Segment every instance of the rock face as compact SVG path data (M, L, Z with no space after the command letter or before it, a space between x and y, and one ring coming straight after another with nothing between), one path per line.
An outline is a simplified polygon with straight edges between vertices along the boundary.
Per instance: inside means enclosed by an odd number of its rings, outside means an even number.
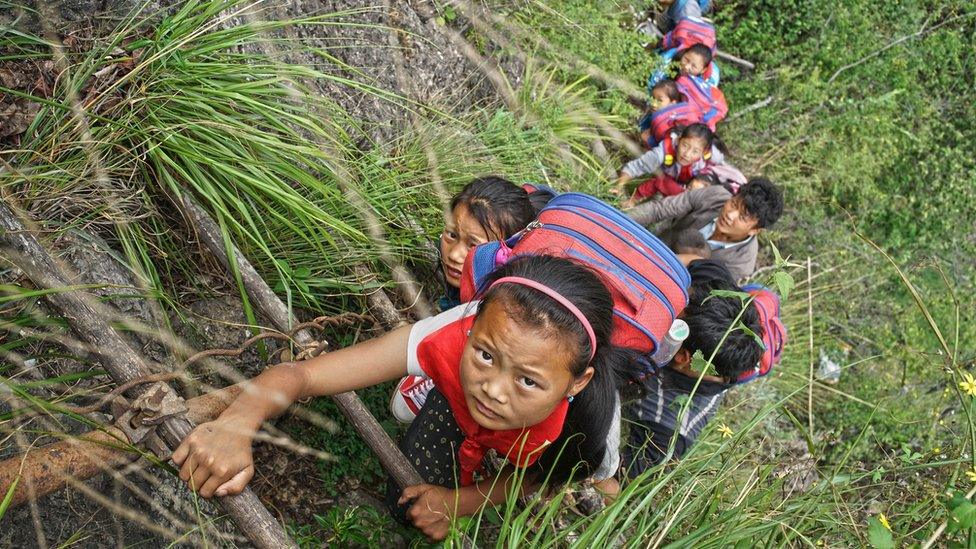
M314 66L326 72L363 82L422 104L458 114L493 96L494 91L481 72L461 51L455 38L440 25L427 1L388 1L387 6L354 0L291 0L285 4L272 7L266 15L268 19L281 20L292 19L309 14L353 13L336 18L340 22L356 22L357 26L300 26L286 28L285 34L306 44L324 48L348 69L340 69L337 64L306 53L292 53L289 60ZM398 104L348 86L321 85L319 92L337 101L356 120L377 123L382 127L372 133L375 138L389 138L409 131L408 111Z
M384 2L363 0L279 0L260 5L249 13L228 17L226 25L230 26L252 20L286 21L315 16L328 16L329 24L294 25L277 32L275 37L289 40L269 42L256 50L387 92L390 98L382 98L352 86L325 80L309 83L320 95L333 99L357 121L369 123L369 136L375 141L382 141L409 131L409 111L405 104L418 111L426 107L453 114L461 114L476 105L496 98L496 93L482 71L463 52L459 44L463 36L453 29L449 31L430 0L388 0ZM134 0L62 0L49 3L47 26L65 32L97 23L100 28L111 29L110 21L119 20L140 3ZM11 9L0 9L0 24L16 23L35 32L41 32L40 23L29 15L20 16ZM181 3L173 0L150 2L144 14L156 13L158 18ZM521 78L522 66L510 59L501 64L514 85ZM324 55L304 50L302 46L318 48ZM290 49L289 42L299 45Z

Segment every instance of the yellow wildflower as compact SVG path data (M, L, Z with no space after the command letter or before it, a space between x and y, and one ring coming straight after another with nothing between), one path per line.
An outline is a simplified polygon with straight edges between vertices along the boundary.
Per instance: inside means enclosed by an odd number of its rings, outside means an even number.
M722 434L723 438L730 438L734 435L734 431L724 423L718 427L718 431Z
M932 453L935 454L941 454L942 449L940 448L942 447L936 447L932 449Z
M971 482L976 483L976 467L975 467L965 472L968 478L969 478Z
M879 522L887 529L890 531L891 529L889 522L884 513L880 513L878 517Z
M969 373L963 374L964 381L960 382L959 386L962 391L971 396L976 396L976 379Z

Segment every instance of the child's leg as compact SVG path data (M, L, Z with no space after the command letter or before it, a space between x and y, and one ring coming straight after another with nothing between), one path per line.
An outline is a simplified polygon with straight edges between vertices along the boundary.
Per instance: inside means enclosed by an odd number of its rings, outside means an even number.
M454 418L447 400L435 387L429 392L423 407L399 445L410 463L417 471L426 483L448 487L459 486L459 467L457 463L457 451L464 437ZM398 521L407 524L406 512L412 504L396 505L402 491L391 477L388 482L386 503L391 513Z
M649 198L659 193L665 196L672 196L680 193L684 191L684 187L679 184L672 178L663 174L659 174L640 184L635 191L632 200L636 202Z
M673 196L684 192L685 187L681 185L674 179L666 175L661 175L657 180L657 189L663 196Z

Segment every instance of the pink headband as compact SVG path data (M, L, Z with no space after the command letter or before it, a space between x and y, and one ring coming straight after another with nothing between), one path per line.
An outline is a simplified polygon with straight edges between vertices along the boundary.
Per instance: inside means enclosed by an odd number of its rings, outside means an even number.
M583 326L589 338L591 346L591 353L589 359L591 361L595 355L596 347L596 337L591 325L581 311L571 302L559 293L543 284L533 280L521 277L511 276L507 276L499 279L492 283L489 289L503 283L511 283L521 285L535 289L550 297L559 303L575 316Z

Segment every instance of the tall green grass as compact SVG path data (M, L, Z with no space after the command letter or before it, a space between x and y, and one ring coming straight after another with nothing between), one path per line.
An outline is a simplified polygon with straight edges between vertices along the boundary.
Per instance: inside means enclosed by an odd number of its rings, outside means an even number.
M973 463L971 397L957 388L973 365L972 278L964 265L969 243L946 261L914 256L915 242L929 254L944 252L970 221L963 213L972 196L964 176L973 156L952 140L972 135L958 81L944 74L973 69L971 53L961 49L973 31L966 18L907 47L907 59L885 56L843 73L829 86L825 80L857 56L844 45L857 34L879 39L914 31L924 12L943 20L963 14L964 5L893 4L882 11L842 1L837 9L790 1L722 4L716 17L723 46L760 64L757 73L725 72L732 112L773 93L774 105L728 123L724 131L737 159L749 172L764 172L785 185L791 210L770 237L798 265L811 255L814 279L798 268L788 269L799 282L783 309L791 337L785 360L770 377L737 389L695 447L678 463L658 467L630 484L613 504L593 517L572 514L559 496L517 505L514 492L497 528L488 514L458 524L459 531L496 546L846 546L925 543L967 543L972 534L970 480ZM424 246L439 232L443 217L435 179L453 192L475 175L493 173L601 195L606 163L591 151L604 123L628 131L626 116L634 114L611 85L583 78L577 61L594 63L640 87L646 58L630 28L631 3L543 2L497 3L516 27L538 32L560 48L541 52L537 42L525 42L525 51L555 63L529 62L516 96L517 112L493 103L474 113L451 116L435 109L417 109L420 125L386 142L369 142L369 127L314 91L315 83L349 86L411 109L411 102L362 78L344 78L267 54L301 47L274 37L286 25L349 25L349 14L331 14L295 21L216 25L228 13L244 13L245 2L188 2L148 30L129 20L91 52L72 52L52 98L32 98L43 106L17 150L3 154L11 169L0 170L0 185L55 232L79 226L99 232L117 246L148 292L179 316L190 301L213 291L200 275L222 272L192 245L192 232L174 208L173 196L188 192L218 220L226 235L291 304L323 312L359 307L364 287L350 268L366 263L383 272L369 228L347 193L359 195L377 220L393 257L424 273L433 261ZM363 477L378 470L375 462L340 435L308 434L351 466L345 474ZM3 56L10 60L48 59L51 54L47 40L20 33ZM839 386L811 381L808 370L822 350L845 366ZM916 185L912 166L935 143L935 159L921 173L929 182L946 177L946 189ZM844 211L857 215L858 229L881 243L892 262L858 239ZM17 352L37 341L16 338L0 340L4 352ZM939 51L962 61L939 65L934 60ZM385 392L371 397L377 410L385 407ZM35 387L15 381L25 399ZM937 88L919 93L913 86L924 81ZM13 313L10 322L34 322Z

